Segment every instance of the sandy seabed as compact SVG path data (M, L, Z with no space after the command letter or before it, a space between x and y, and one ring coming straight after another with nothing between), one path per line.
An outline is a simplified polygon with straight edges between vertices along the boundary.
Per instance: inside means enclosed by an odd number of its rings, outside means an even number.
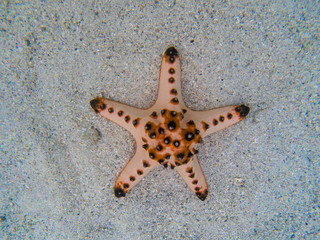
M113 1L91 1L85 4L74 1L7 1L0 1L0 64L1 88L0 151L1 157L0 238L5 239L314 239L320 238L319 207L319 131L320 23L319 18L320 6L318 1L193 1L166 0L121 2ZM195 197L175 171L158 167L123 198L115 198L113 191L114 182L121 170L134 154L135 144L132 136L119 126L96 115L89 105L90 99L103 95L113 100L143 108L152 106L156 98L161 57L164 50L171 45L176 46L181 56L183 80L182 91L186 105L196 111L242 103L250 106L251 112L244 121L204 139L204 143L198 146L200 161L209 186L209 195L204 203Z

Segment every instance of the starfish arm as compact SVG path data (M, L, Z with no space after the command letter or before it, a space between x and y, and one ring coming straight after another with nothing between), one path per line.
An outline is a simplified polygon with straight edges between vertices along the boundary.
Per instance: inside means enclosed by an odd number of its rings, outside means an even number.
M208 189L205 177L203 173L200 165L196 155L194 155L190 161L187 164L176 167L175 169L180 175L186 183L191 190L197 195L197 197L203 201L206 199L208 193Z
M141 181L143 177L145 177L152 170L158 166L159 166L159 163L153 160L150 160L146 153L146 151L141 150L137 150L136 154L134 156L128 163L124 168L118 177L115 184L114 191L116 197L124 197L126 193Z
M134 136L138 135L141 123L141 120L145 114L147 110L140 109L103 98L97 98L90 101L91 107L98 113L103 117L112 121L122 127L126 129Z
M192 111L188 117L193 120L200 131L201 135L203 138L206 136L223 129L232 125L244 119L248 114L250 110L249 107L242 105L236 106L230 106L219 108L214 109L206 111Z
M160 71L159 86L158 93L158 97L155 105L160 109L167 107L168 105L172 105L172 107L184 107L184 104L182 100L181 89L181 72L180 59L177 50L173 47L169 47L165 52L162 59Z

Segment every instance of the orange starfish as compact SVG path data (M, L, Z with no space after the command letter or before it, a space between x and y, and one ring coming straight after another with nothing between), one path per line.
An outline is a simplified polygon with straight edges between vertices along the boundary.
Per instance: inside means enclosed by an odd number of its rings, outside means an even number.
M137 145L137 149L135 154L122 171L116 181L114 189L116 197L124 197L128 191L134 187L138 182L152 170L160 165L174 169L178 172L192 191L202 200L206 199L208 192L207 184L196 155L199 152L196 150L197 144L201 142L204 137L217 131L223 129L240 121L246 117L249 112L249 107L242 105L230 106L204 111L194 111L186 107L182 100L181 91L181 72L180 61L177 50L173 47L169 47L165 52L163 56L160 73L160 80L158 93L158 97L155 104L149 109L140 109L102 98L96 98L90 102L93 109L102 116L112 121L128 130L134 137Z

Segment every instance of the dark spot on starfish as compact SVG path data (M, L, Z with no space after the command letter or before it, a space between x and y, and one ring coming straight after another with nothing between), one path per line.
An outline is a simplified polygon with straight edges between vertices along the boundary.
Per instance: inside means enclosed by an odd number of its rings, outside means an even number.
M143 137L142 136L142 141L146 143L148 141Z
M97 108L100 101L98 99L94 99L90 101L90 103L91 107L95 109L96 108Z
M170 47L165 51L165 55L169 57L178 56L178 53L175 47Z
M132 182L135 181L135 177L132 176L128 179Z
M187 111L188 110L184 109L181 111L185 114Z
M186 167L186 172L191 173L193 172L193 168L192 167L188 167L187 169Z
M126 194L125 193L123 189L119 187L117 187L114 189L114 193L116 197L120 198L121 197L125 197Z
M171 142L170 137L166 137L165 139L164 137L164 142L165 144L169 144Z
M172 64L175 60L175 59L172 55L170 58L169 56L169 60Z
M149 134L149 137L152 139L156 138L156 134L157 133L153 132Z
M141 170L137 170L137 174L140 175L144 174L143 173L143 171Z
M171 103L176 105L177 103L178 105L179 101L177 97L174 98L170 100L172 101L170 101Z
M171 111L171 116L173 117L177 116L177 112L175 111Z
M195 187L195 191L197 192L201 189L199 187Z
M179 147L180 143L178 140L174 141L173 143L175 147Z
M195 132L196 135L200 134L200 130L196 129Z
M198 180L194 180L193 182L192 180L192 184L196 185L198 182Z
M190 152L188 154L188 158L194 157L193 156L194 154Z
M208 190L207 189L202 193L198 191L197 190L196 194L200 200L204 201L206 198L208 194Z
M175 162L176 166L180 166L180 163L179 162Z
M166 169L168 165L168 163L165 163L163 165Z
M102 110L106 109L106 104L101 104L100 107L101 111Z
M195 124L193 120L191 120L186 123L190 126L194 126Z
M174 74L175 73L175 69L174 68L170 68L169 71L170 74Z
M166 113L166 109L162 109L161 111L161 115L164 115Z
M123 114L123 111L119 110L121 111L117 111L119 112L117 113L120 118Z
M130 121L130 116L125 116L125 121L128 122Z
M185 135L185 139L188 141L190 141L194 139L194 134L190 132L189 132Z
M170 169L172 169L176 168L175 167L172 163L170 167L172 168Z
M150 159L154 159L155 158L155 154L153 153L149 153L149 157Z
M200 152L198 150L194 150L194 154L198 154Z
M137 127L136 126L138 125L140 118L138 118L133 121L132 122L133 126Z
M190 158L187 158L181 163L186 164L189 162Z
M170 93L174 95L177 95L177 90L175 89L171 89Z
M168 129L171 131L175 130L176 128L176 123L174 121L170 121L168 125Z
M165 159L160 159L158 160L159 164L163 164L164 160Z
M204 130L210 129L209 128L210 126L206 123L202 121L202 126Z
M223 122L225 118L223 117L225 116L220 116L219 119L220 122Z
M113 108L109 108L108 111L109 113L113 113L114 111L114 109Z
M192 173L188 176L191 178L194 178L195 174L196 173Z
M164 133L164 129L163 128L159 128L158 130L159 134L163 134Z
M146 161L144 159L143 163L143 167L148 168L146 167L150 167L150 164Z
M168 153L165 157L165 159L168 159L166 160L170 159L171 155L169 154Z
M230 113L228 113L227 117L228 119L232 119L233 115Z
M152 118L157 118L157 113L154 111L151 115Z
M215 126L219 124L217 123L219 123L217 119L213 119L213 125Z
M146 149L150 146L148 144L144 144L141 146L145 149Z
M170 77L168 81L170 82L168 83L174 83L175 81L176 80L172 77Z
M127 189L131 186L130 185L126 183L122 186L126 189Z
M177 159L181 161L184 157L184 153L181 153L177 154Z
M240 113L240 117L245 118L243 117L247 116L250 110L250 108L244 105L242 105L235 108L236 113L237 112Z
M148 122L145 126L145 130L147 130L147 131L151 129L152 125L149 123Z
M162 145L157 145L156 149L159 151L163 150L163 149Z

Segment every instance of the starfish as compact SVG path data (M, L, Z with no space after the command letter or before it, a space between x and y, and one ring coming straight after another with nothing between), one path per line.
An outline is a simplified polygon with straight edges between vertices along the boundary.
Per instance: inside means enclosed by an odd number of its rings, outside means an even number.
M92 108L103 117L110 120L128 130L133 136L137 144L137 148L135 154L125 167L118 177L115 184L114 191L116 197L123 197L153 169L160 165L174 169L178 172L188 186L196 195L200 199L204 201L208 194L208 189L206 181L197 157L197 144L202 142L203 138L211 134L234 124L245 118L248 115L250 108L244 105L229 106L205 111L195 111L188 108L182 100L181 87L181 72L180 61L176 47L169 47L163 55L160 72L160 80L157 99L154 105L148 109L140 109L103 98L98 97L90 101Z

